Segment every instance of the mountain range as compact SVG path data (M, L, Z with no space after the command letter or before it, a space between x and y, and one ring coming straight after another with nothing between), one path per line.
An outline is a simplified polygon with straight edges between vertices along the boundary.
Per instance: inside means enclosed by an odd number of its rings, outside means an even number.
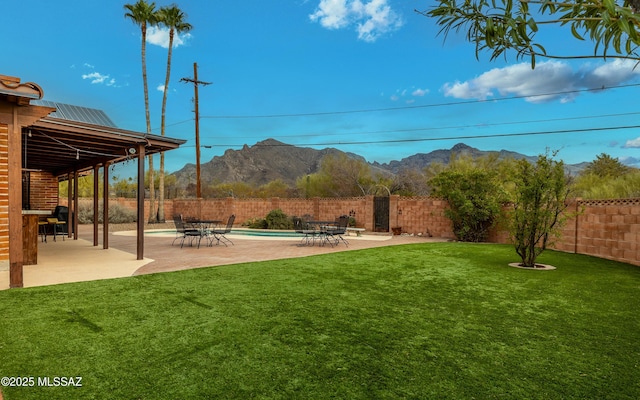
M334 155L345 154L351 157L367 162L363 157L353 153L346 153L334 148L327 148L319 150L291 145L272 139L268 139L251 146L246 145L240 150L227 149L222 156L215 156L209 161L201 164L201 181L206 184L216 184L242 181L252 185L259 186L274 180L279 179L289 185L293 186L299 177L317 172L323 157L330 154ZM402 170L411 169L420 171L432 163L436 162L447 164L453 155L468 154L475 158L495 153L500 158L527 159L533 161L537 158L508 150L492 151L483 151L469 146L463 143L458 143L450 149L441 149L426 153L419 153L402 159L398 161L394 160L388 163L368 163L374 171L390 174L396 174ZM179 182L194 181L196 165L189 163L175 173ZM579 164L566 165L567 171L575 175L589 163L584 162Z

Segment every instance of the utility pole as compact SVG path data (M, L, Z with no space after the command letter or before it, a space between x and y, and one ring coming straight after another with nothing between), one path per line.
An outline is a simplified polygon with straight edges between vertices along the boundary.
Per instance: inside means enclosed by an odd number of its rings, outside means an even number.
M197 63L194 62L194 78L182 78L180 81L182 82L193 83L194 87L195 118L195 131L196 153L196 197L201 199L201 189L200 166L200 150L199 127L199 109L198 90L198 86L201 85L205 86L211 84L211 82L204 82L198 80L197 71Z

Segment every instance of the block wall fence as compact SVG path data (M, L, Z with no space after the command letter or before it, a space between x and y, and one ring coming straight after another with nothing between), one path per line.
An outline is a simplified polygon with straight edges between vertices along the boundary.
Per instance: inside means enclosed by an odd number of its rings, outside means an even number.
M594 256L628 263L640 266L640 199L598 200L574 200L569 205L567 212L577 213L577 217L568 220L553 247L557 250ZM332 220L341 215L355 215L356 227L361 227L368 231L374 231L374 196L360 197L335 199L331 198L291 199L287 198L249 199L226 198L222 199L181 199L165 200L165 217L169 222L174 214L203 219L217 219L226 220L230 214L236 214L236 226L252 218L264 218L271 210L280 209L291 217L308 215L318 220ZM401 227L403 233L441 238L454 239L451 221L444 215L447 205L446 201L429 197L402 197L393 194L390 198L390 228ZM496 228L490 234L489 241L496 243L509 243L507 231ZM135 199L113 198L110 203L135 210L137 203ZM145 204L145 218L148 218L148 200ZM66 199L60 199L60 204L66 204ZM80 202L86 201L90 203L91 199L81 199Z

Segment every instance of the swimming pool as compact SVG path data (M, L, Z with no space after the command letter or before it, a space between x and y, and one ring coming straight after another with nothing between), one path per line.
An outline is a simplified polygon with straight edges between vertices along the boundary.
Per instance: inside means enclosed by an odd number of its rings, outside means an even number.
M259 229L235 228L228 234L235 238L248 238L246 239L255 238L274 239L297 240L303 239L304 235L291 230L269 230ZM176 230L157 229L155 230L145 230L145 236L156 237L176 237ZM135 236L137 231L124 231L122 232L115 232L116 235L131 236Z

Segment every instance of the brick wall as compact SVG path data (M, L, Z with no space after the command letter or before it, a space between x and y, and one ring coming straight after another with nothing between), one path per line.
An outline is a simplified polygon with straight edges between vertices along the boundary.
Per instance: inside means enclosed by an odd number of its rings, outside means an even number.
M587 201L574 201L570 203L567 212L579 212L577 217L567 221L553 247L558 250L590 255L640 265L640 199L621 199L619 200ZM165 201L165 217L170 221L174 213L189 217L226 220L229 215L234 214L238 225L252 218L264 218L269 211L280 208L288 215L302 216L307 214L318 220L331 220L340 215L355 213L356 225L373 232L373 196L339 199L288 199L282 198L260 199L174 199ZM415 234L445 238L454 238L450 220L443 215L447 205L443 200L427 197L402 197L393 195L390 199L390 227L402 227L402 233ZM490 234L489 241L496 243L509 243L509 237L507 231L497 226ZM118 204L135 210L137 203L135 199L112 199L110 204ZM60 203L66 203L66 199L61 199ZM148 202L144 208L148 212Z
M289 216L300 216L309 215L318 220L333 220L340 215L355 214L356 225L371 230L373 225L372 200L366 197L358 197L354 198L334 199L315 198L311 199L280 198L260 199L237 199L233 198L215 199L172 199L174 211L186 217L193 217L203 219L217 219L226 220L230 214L236 214L236 224L241 224L248 220L256 218L264 218L271 210L280 209Z
M56 177L50 173L44 172L30 172L30 205L32 210L44 210L53 211L58 204L58 181Z
M9 258L9 200L8 195L9 191L8 182L8 126L6 125L0 124L0 271L4 268L8 268Z
M617 199L619 200L582 201L578 202L578 208L583 210L574 223L574 252L640 265L640 199ZM571 243L571 238L567 238L567 243Z

